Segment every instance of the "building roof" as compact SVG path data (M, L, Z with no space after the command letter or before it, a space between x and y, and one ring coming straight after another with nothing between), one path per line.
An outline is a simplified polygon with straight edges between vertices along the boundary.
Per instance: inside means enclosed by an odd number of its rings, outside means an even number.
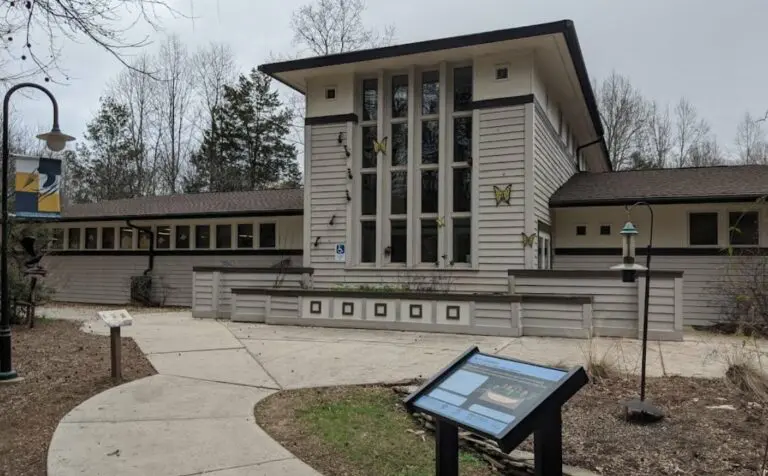
M611 205L630 205L638 201L660 204L726 202L752 201L768 194L768 165L749 165L747 166L728 166L670 169L660 169L597 173L582 172L571 177L550 199L550 207L564 207Z
M75 204L64 207L62 214L62 221L108 220L175 218L206 218L236 216L266 216L299 215L303 214L303 189L280 189L238 192L205 193L150 197L107 201L87 204Z
M283 79L280 73L376 60L458 48L463 48L492 43L551 35L562 35L567 46L571 62L576 73L581 91L602 153L609 169L611 168L607 147L603 138L604 132L596 101L573 21L568 19L553 22L444 38L362 50L259 65L259 70L303 94L307 92Z

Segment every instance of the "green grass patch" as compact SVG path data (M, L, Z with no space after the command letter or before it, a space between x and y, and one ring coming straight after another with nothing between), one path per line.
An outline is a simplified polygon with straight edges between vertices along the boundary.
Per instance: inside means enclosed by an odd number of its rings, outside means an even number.
M284 421L274 425L264 424L266 430L285 445L287 425L294 425L302 429L290 432L294 438L302 434L303 442L293 441L286 445L290 450L325 474L350 474L372 476L425 476L434 474L434 440L431 434L417 425L404 410L401 402L390 388L378 387L349 387L341 388L287 392L291 399L283 392L274 401L294 406L294 422ZM462 475L482 476L493 474L487 464L474 454L462 452L460 456L460 470ZM260 403L256 413L260 424L270 415ZM331 461L317 461L323 453L331 457ZM270 429L277 426L279 435L274 435ZM274 402L266 402L265 406L269 408Z

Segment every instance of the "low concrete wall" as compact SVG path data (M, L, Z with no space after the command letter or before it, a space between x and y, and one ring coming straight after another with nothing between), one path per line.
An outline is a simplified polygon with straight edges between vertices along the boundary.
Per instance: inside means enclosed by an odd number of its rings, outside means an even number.
M549 335L582 336L587 335L617 337L641 337L646 275L640 274L635 283L622 283L619 272L609 271L565 270L509 270L510 293L523 295L550 294L580 296L588 296L592 298L591 320L577 314L574 309L545 302L541 306L525 310L522 317L524 335ZM682 340L682 325L683 273L675 271L651 272L649 320L649 338L659 340Z
M592 301L589 297L579 296L480 294L397 292L392 293L296 289L264 289L243 288L231 290L234 297L233 320L274 324L432 332L504 336L521 336L523 330L521 315L544 304L558 305L589 321ZM554 331L552 335L562 335Z
M238 318L237 312L243 313L248 316L259 316L263 323L265 301L252 300L238 304L232 292L232 288L248 287L285 289L297 289L310 286L312 270L308 268L288 267L280 268L210 267L194 267L192 274L193 289L192 304L192 316L200 318Z

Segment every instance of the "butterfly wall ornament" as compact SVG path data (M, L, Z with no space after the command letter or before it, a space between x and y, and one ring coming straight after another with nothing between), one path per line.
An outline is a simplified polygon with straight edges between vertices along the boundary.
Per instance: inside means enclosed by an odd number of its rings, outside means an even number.
M387 145L388 141L388 137L386 136L380 141L373 140L374 149L374 153L379 153L386 154Z
M507 205L511 205L511 195L512 185L510 184L503 188L495 185L494 184L493 189L497 207L504 203Z
M436 225L439 228L441 228L445 226L445 221L443 217L438 217L435 219Z
M536 234L534 233L527 235L526 233L522 232L521 231L521 235L523 246L526 247L532 247L534 243L536 238Z

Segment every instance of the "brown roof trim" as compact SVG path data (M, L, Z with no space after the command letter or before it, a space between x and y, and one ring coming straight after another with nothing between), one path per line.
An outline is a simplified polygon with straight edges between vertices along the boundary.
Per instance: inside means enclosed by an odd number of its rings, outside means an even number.
M350 113L348 114L343 114L322 116L310 117L305 117L305 124L310 126L315 125L324 125L344 123L351 122L356 123L358 122L358 118L357 114Z
M77 222L105 221L148 220L190 219L207 219L224 218L247 217L269 217L292 216L299 216L303 215L303 209L286 209L282 210L247 211L233 212L222 212L188 213L164 214L142 215L107 216L63 217L57 220L52 220L52 222L62 222L66 223Z
M547 35L562 34L570 54L572 64L576 73L581 91L590 116L593 128L600 139L601 149L611 171L607 147L603 138L604 132L597 105L573 21L569 20L552 22L500 30L377 48L259 65L258 70L284 83L278 75L282 72L325 67L436 51ZM297 89L293 85L287 85L293 89Z
M278 266L272 267L236 267L214 266L196 266L192 268L193 272L219 272L223 274L248 273L259 274L314 274L314 268L296 267L282 267Z
M268 256L299 256L303 255L303 249L173 249L154 249L152 254L155 256ZM150 250L127 250L113 249L91 250L82 249L78 250L53 250L48 253L51 255L60 256L148 256Z
M517 277L546 278L614 278L620 281L621 272L612 270L523 270L509 269L507 275ZM672 271L652 270L651 277L670 278L678 278L683 277L683 271ZM639 271L639 275L646 275L645 271Z
M528 95L523 95L504 97L482 100L474 101L465 106L455 109L458 111L468 111L476 109L488 109L519 106L535 102L534 101L534 94L526 94Z
M750 195L716 196L665 197L648 198L644 197L609 199L595 199L591 200L587 199L571 200L550 200L549 205L552 208L588 207L607 206L621 206L632 205L640 201L654 205L673 204L692 204L715 203L726 203L745 202L754 201L766 195L764 194L748 194Z

